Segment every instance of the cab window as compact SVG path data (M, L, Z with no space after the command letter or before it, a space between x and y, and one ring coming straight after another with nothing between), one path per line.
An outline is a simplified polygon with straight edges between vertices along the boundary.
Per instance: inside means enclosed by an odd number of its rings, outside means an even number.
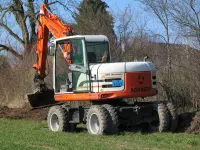
M89 63L106 63L110 62L109 49L109 47L108 42L86 42L86 46L88 58ZM104 56L104 61L103 59Z

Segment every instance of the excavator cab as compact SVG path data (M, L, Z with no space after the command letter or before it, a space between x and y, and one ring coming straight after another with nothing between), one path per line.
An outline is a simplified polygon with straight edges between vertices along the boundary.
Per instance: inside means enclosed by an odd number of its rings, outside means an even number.
M53 73L55 78L54 79L54 88L56 93L63 93L68 92L77 91L77 82L80 76L81 76L82 80L87 81L89 80L89 67L88 67L86 51L84 39L82 38L76 38L68 37L64 39L55 40L56 50L54 58L54 66ZM70 51L69 51L64 55L69 55L63 57L62 52L65 48L67 44L70 44Z
M95 36L89 35L91 36L78 35L80 36L73 36L60 39L56 39L54 42L56 46L56 50L54 58L54 85L55 93L66 93L70 92L79 93L86 93L91 92L91 78L90 68L91 64L96 64L103 63L102 60L103 57L106 57L104 64L105 63L110 61L109 50L109 44L107 38L104 38L104 36ZM68 64L69 60L63 59L62 53L63 49L67 43L70 43L70 62L72 63Z

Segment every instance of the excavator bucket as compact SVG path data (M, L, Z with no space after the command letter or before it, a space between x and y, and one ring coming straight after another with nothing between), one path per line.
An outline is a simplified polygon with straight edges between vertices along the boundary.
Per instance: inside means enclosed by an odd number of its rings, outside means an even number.
M32 108L38 108L47 107L53 105L57 103L54 98L54 90L48 90L44 92L39 92L31 94L28 94L27 96L30 104Z

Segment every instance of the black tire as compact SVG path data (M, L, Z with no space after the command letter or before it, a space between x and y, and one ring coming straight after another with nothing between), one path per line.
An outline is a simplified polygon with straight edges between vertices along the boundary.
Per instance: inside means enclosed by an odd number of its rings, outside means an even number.
M69 132L75 132L76 131L77 123L69 123L69 126L67 130ZM70 105L66 104L64 104L60 106L65 109L66 113L68 114L69 111ZM66 119L68 119L68 116L69 115L66 115ZM69 121L70 120L68 120L68 121Z
M178 124L178 116L175 105L174 106L172 102L168 102L167 105L168 112L170 117L170 130L171 132L175 132L177 128Z
M153 112L153 116L155 119L151 124L150 122L149 128L151 132L163 132L168 131L169 127L169 116L167 108L165 104L164 103L160 103L158 104L157 105L157 109Z
M50 108L48 114L47 120L49 129L54 132L69 131L69 123L67 115L67 113L66 109L62 108L64 107L58 106L54 106Z
M108 104L105 104L101 106L103 107L109 112L109 116L111 120L112 121L110 127L109 125L110 129L108 129L108 133L109 132L112 134L117 134L119 130L119 124L118 115L116 109L112 106Z
M109 127L111 122L108 111L104 108L99 105L93 105L93 107L92 105L88 111L87 116L87 125L88 133L91 134L96 135L107 134L108 132Z
M158 105L158 109L159 123L159 132L163 132L168 131L169 127L169 116L167 108L165 104L163 103L159 103Z

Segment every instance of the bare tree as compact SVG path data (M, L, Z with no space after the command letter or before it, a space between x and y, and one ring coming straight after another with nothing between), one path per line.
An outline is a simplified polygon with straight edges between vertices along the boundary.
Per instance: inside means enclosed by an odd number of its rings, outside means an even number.
M199 1L197 0L176 0L174 1L170 1L170 14L175 22L182 31L182 35L188 38L192 38L197 40L194 41L198 42L199 45L197 46L200 46L200 8Z
M13 0L11 1L0 5L0 14L1 18L0 22L0 26L24 47L24 51L27 52L30 50L30 46L35 42L36 36L36 30L35 32L36 24L35 9L33 4L33 0L28 0L26 4L25 4L27 8L27 11L25 11L23 2L20 0ZM3 42L1 45L0 43L1 50L6 50L8 51L18 58L21 59L24 57L11 47L11 45L5 45ZM19 27L20 32L21 30L21 36L15 31L13 31L11 25L9 25L9 21L8 21L12 16L13 18L13 22L14 20ZM30 20L30 32L29 34L27 20Z
M147 44L149 40L147 40L148 35L147 33L146 26L148 22L148 21L133 9L132 7L128 6L123 10L119 10L115 17L116 23L116 32L118 39L118 49L116 56L117 54L117 61L129 61L138 60L142 58L143 59L145 55L145 52L143 51L147 45Z
M15 40L22 45L23 49L24 49L24 53L30 53L31 50L35 45L37 38L36 31L37 19L37 15L39 12L39 8L38 1L34 0L28 0L24 1L20 0L14 0L4 1L2 0L0 4L0 26L3 30L4 31L11 36L13 40ZM20 59L23 59L23 54L19 53L14 47L11 43L11 45L7 43L0 43L0 51L5 50L11 53L16 57ZM50 1L49 0L49 4L53 4L58 3L58 4L67 8L67 4L71 4L73 2L67 1L62 0L60 1Z
M171 76L171 54L169 46L170 40L170 21L169 8L169 4L168 0L137 0L139 1L144 5L146 6L147 10L148 10L154 14L160 22L162 26L163 26L165 31L165 35L163 35L156 33L156 35L160 36L164 40L166 44L166 48L168 53L167 52L168 66L168 77L170 80Z
M170 45L170 28L171 26L169 10L169 1L167 0L137 0L140 2L145 6L146 10L147 10L153 13L160 22L160 23L163 27L165 32L165 34L163 35L156 33L155 34L162 38L164 40L165 44L166 45L162 46L162 49L165 49L167 52L167 64L166 69L164 67L166 66L162 66L162 68L159 68L159 73L158 71L159 77L159 83L165 92L167 99L172 99L171 91L172 83L172 55ZM166 74L166 70L167 68L167 77Z

